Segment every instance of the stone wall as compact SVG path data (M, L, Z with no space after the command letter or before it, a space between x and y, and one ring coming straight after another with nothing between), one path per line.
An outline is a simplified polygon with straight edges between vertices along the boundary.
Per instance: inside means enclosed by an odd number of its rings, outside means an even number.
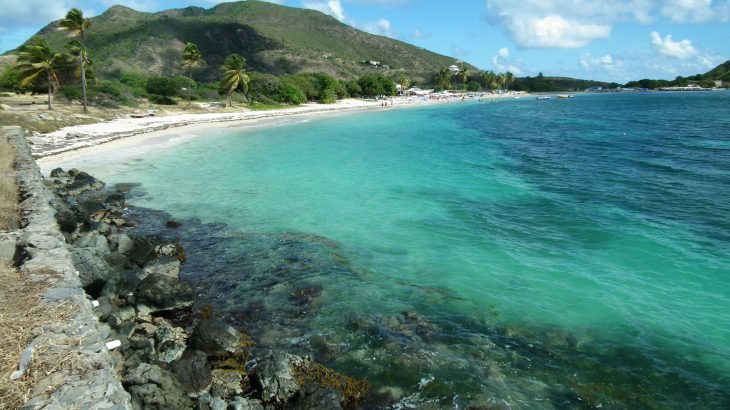
M115 370L114 361L105 344L109 335L108 327L100 323L94 314L92 305L83 289L72 260L72 256L56 221L53 203L55 197L45 185L39 169L33 159L22 129L18 127L4 127L0 130L17 150L16 173L21 193L21 203L23 224L18 235L18 249L23 251L24 255L21 271L29 273L28 280L49 282L50 286L45 295L49 300L70 302L79 306L77 313L69 320L60 321L54 325L36 328L32 331L34 338L22 356L20 366L21 371L33 362L33 355L51 355L72 358L74 365L61 368L40 381L32 396L22 409L68 409L73 408L96 409L131 409L130 396L123 388Z

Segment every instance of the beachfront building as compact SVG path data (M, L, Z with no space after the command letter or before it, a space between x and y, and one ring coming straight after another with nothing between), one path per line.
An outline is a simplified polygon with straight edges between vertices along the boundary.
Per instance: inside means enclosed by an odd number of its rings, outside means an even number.
M425 90L418 87L413 87L404 91L403 95L414 96L425 96L431 94L435 90L431 89Z

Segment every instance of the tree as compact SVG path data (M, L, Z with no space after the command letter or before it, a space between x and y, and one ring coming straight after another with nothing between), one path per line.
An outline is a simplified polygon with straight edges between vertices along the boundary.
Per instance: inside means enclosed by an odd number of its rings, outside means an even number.
M446 90L450 88L450 81L451 73L448 68L441 68L437 73L436 79L438 84L441 89Z
M506 87L507 91L509 89L509 85L513 83L515 80L514 74L509 71L508 71L504 73L504 83Z
M19 84L22 88L40 77L45 76L48 84L48 109L52 110L52 96L54 88L58 88L59 84L58 79L58 68L69 58L65 54L52 51L45 40L40 37L34 37L29 43L25 45L17 55L17 63L14 69L18 71L20 79Z
M189 82L187 92L188 105L190 105L191 91L193 83L192 76L193 70L204 67L206 63L196 44L188 42L182 54L182 65L188 72L188 76Z
M485 84L485 88L492 89L492 90L496 88L496 84L497 76L493 71L489 70L481 72L481 76Z
M390 96L394 95L397 91L395 84L393 81L381 75L366 75L357 80L362 96L374 97L384 95Z
M410 88L410 82L406 77L404 73L400 73L398 76L397 80L397 84L399 84L401 88L401 92L405 91L406 89Z
M466 84L468 80L468 70L466 66L467 65L463 65L459 68L459 72L458 74L462 82L464 90L466 90Z
M246 73L245 64L245 59L238 54L230 54L224 61L222 68L221 91L229 96L229 106L232 106L232 93L240 89L245 94L248 90L250 79Z
M73 7L67 14L65 18L58 23L61 29L68 30L70 36L79 36L79 54L78 54L81 77L83 98L83 108L84 112L88 112L87 103L87 97L86 90L87 86L86 81L86 72L85 68L88 58L85 43L85 34L92 24L90 19L84 18L82 11Z

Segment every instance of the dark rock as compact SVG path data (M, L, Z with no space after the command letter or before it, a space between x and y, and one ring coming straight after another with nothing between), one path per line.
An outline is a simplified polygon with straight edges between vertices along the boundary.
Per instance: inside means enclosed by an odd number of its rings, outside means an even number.
M250 341L246 335L238 331L231 326L217 319L205 319L200 322L193 331L190 341L190 346L213 355L224 356L231 353L238 353L248 347Z
M85 172L79 172L73 169L69 171L69 175L73 176L73 181L67 185L66 190L68 195L78 195L85 192L102 189L104 186L103 182L102 182ZM74 170L78 173L71 174Z
M50 177L53 178L64 178L69 176L69 174L61 168L54 168L50 173Z
M213 379L209 363L208 364L207 356L204 352L197 350L186 350L180 358L172 363L172 368L186 388L192 393L196 393L206 389L211 383Z
M133 239L134 243L134 246L129 255L129 260L134 263L141 267L143 266L150 260L155 256L155 245L154 241L150 238L146 237L137 237Z
M194 301L193 291L189 284L173 277L152 275L147 277L138 284L136 292L137 301L153 308L153 311L177 309L183 307L192 305Z
M174 229L180 227L181 224L178 222L174 220L169 220L166 222L166 226L169 228Z
M313 409L322 410L339 410L343 408L341 404L344 400L342 393L330 387L324 387L316 383L311 383L304 387L285 407L292 410L309 410Z
M109 206L119 208L123 208L125 205L125 198L123 194L119 193L115 193L107 196L104 202Z
M145 363L141 363L136 368L128 369L123 378L123 384L126 390L131 394L133 402L136 408L140 408L153 410L184 409L192 407L192 403L186 394L183 386L174 376L171 372L156 366Z
M78 221L76 216L73 212L69 211L60 211L56 213L56 218L60 228L62 232L73 233L77 229Z

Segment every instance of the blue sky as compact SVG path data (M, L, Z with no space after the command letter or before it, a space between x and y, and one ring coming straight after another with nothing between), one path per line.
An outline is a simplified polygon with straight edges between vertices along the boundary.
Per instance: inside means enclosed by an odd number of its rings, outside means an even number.
M689 75L704 72L730 58L730 0L461 0L457 1L429 0L279 0L274 2L289 6L316 9L331 15L343 22L372 33L391 37L471 63L482 69L513 72L519 76L543 74L621 82L643 78L661 78L672 79L678 75ZM51 21L62 17L70 7L80 8L89 16L100 14L111 5L120 4L142 11L155 11L192 5L208 8L222 2L214 0L53 0L4 0L0 17L0 50L4 51L15 47Z

